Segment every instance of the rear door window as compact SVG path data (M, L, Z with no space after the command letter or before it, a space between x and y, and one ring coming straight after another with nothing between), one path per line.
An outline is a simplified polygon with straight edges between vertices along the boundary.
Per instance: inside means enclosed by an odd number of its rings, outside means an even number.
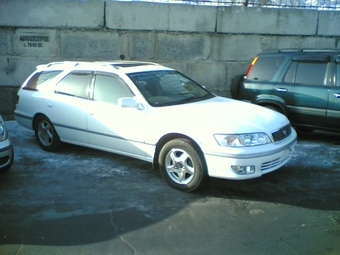
M289 83L296 83L310 85L324 85L325 83L326 74L328 63L308 62L301 62L293 61L284 79L284 82Z
M56 93L61 94L83 98L88 98L89 96L90 87L92 80L93 76L92 72L82 71L74 71L65 76L57 85L56 89Z
M251 71L248 75L247 79L254 80L266 81L271 80L283 62L285 58L284 56L259 56Z

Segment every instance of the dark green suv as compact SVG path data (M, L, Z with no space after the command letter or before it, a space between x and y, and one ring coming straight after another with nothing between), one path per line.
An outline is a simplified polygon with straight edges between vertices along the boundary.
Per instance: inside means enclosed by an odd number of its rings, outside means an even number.
M320 129L332 131L340 131L340 49L326 49L322 50L300 49L286 49L280 50L270 51L258 54L252 61L243 79L237 85L232 88L232 94L233 98L246 101L267 107L280 112L286 115L294 126L306 129Z

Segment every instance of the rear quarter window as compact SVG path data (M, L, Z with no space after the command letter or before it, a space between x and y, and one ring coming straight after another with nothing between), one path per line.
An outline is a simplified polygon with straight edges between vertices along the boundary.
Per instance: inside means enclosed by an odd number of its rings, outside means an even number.
M259 56L251 71L248 75L247 79L254 80L259 80L264 81L271 80L283 62L285 58L284 56Z
M33 75L31 78L23 88L23 89L28 90L38 90L48 83L46 82L52 79L62 72L63 71L41 71L43 72L39 72Z

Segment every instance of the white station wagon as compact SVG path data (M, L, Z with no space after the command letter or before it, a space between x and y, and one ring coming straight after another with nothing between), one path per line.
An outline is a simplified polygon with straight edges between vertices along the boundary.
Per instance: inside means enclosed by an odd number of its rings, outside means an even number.
M47 151L55 151L60 149L65 142L120 154L149 162L161 171L162 175L169 185L179 190L189 192L198 188L208 176L220 178L240 180L254 178L278 169L290 160L298 136L285 116L277 112L255 105L217 96L211 93L207 89L176 70L153 63L126 61L114 61L110 62L58 62L37 66L37 70L25 81L19 91L15 114L17 122L27 128L34 130L37 141L41 148Z

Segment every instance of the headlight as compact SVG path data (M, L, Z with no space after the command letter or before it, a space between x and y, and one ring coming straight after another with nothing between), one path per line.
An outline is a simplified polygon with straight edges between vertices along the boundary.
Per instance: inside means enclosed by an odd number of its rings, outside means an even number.
M269 136L264 133L251 133L249 134L234 134L230 135L224 134L215 134L214 136L219 145L223 146L232 147L254 146L269 144L272 143L271 138L270 140Z
M3 122L0 121L0 141L2 141L6 139L7 139L7 134L6 129Z

